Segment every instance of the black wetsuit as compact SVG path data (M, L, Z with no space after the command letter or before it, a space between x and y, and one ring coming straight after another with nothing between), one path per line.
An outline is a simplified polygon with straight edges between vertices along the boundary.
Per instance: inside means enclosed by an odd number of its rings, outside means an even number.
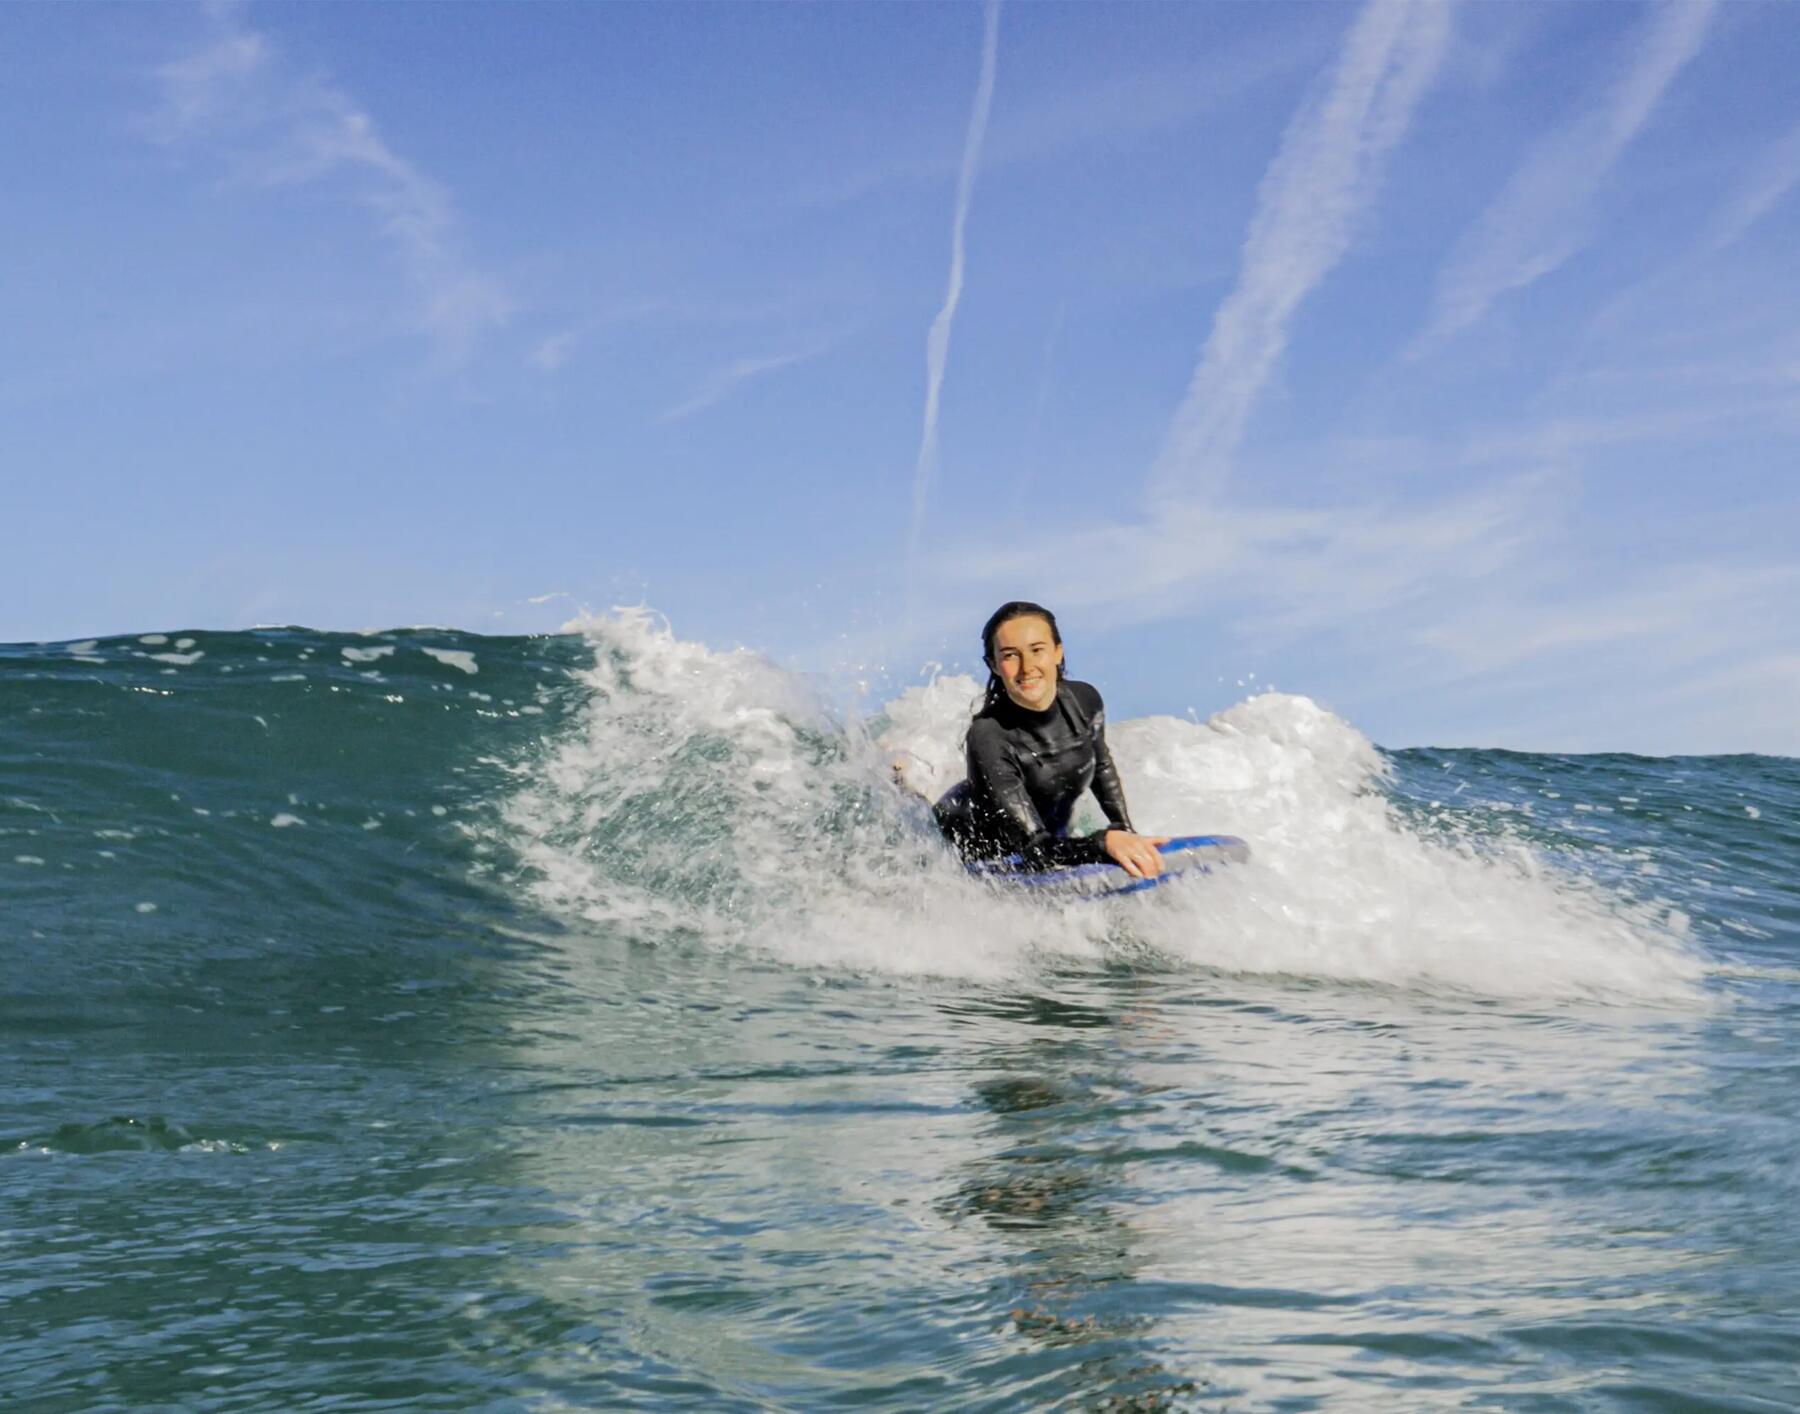
M1025 867L1034 869L1105 861L1104 832L1069 839L1065 834L1080 794L1091 787L1112 829L1131 830L1123 789L1105 739L1103 703L1097 690L1087 683L1061 681L1052 707L1040 713L1023 708L1004 695L972 721L966 741L968 779L946 793L934 808L938 822L950 842L970 861L1019 854Z

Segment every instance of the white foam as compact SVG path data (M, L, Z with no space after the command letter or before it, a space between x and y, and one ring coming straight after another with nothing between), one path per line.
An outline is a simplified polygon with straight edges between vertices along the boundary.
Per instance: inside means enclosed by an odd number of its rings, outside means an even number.
M198 661L205 656L204 649L190 652L167 652L148 655L152 660L172 664L178 666L188 666Z
M274 828L286 828L305 825L306 821L300 817L287 812L281 812L272 817L269 823Z
M904 813L900 796L882 778L872 746L836 725L804 683L748 651L716 653L677 638L651 614L635 610L573 624L594 642L595 665L583 675L592 697L574 732L550 740L506 805L504 841L523 862L525 883L545 906L608 928L650 937L701 937L716 946L752 947L800 964L947 974L991 973L1018 966L1036 926L984 897ZM943 887L921 887L929 873Z
M886 704L873 736L857 721L834 718L798 678L745 651L718 653L680 639L644 610L577 622L595 646L596 664L585 676L591 699L574 733L549 739L504 807L505 841L524 865L523 881L546 907L613 929L755 948L800 965L964 976L1004 976L1055 958L1097 958L1145 948L1200 967L1511 995L1689 996L1701 971L1684 944L1685 920L1628 903L1592 882L1555 868L1521 841L1484 829L1479 841L1445 830L1428 836L1409 825L1380 788L1386 761L1363 735L1305 697L1264 692L1201 724L1167 716L1112 723L1109 732L1139 827L1151 833L1236 833L1252 843L1253 861L1142 899L1056 908L996 895L970 881L935 840L925 805L888 784L891 759L904 753L909 783L930 796L961 777L961 742L979 686L969 677L944 677ZM1089 800L1077 827L1103 823Z
M373 662L394 654L395 648L392 644L370 648L363 648L347 646L341 648L340 651L345 659L354 663L364 663Z
M448 650L422 645L422 651L438 661L472 675L479 672L474 653L467 650Z

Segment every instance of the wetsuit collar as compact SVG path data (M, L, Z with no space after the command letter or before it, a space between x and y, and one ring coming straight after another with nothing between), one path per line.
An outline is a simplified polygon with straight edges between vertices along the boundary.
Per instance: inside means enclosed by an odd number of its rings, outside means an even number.
M1038 726L1048 725L1055 717L1061 704L1066 684L1059 680L1056 693L1048 707L1040 711L1023 707L1003 692L998 705L1014 722Z

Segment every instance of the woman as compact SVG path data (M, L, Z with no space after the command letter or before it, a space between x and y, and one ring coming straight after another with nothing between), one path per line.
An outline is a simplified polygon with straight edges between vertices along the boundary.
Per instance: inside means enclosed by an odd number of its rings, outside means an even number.
M990 672L983 702L971 723L965 742L968 778L945 794L934 809L941 829L966 860L1018 855L1029 870L1112 860L1136 878L1154 878L1163 870L1157 846L1169 837L1145 837L1132 829L1120 780L1105 739L1103 705L1096 688L1063 677L1064 650L1054 615L1036 603L1012 600L994 613L982 631L983 655ZM1086 837L1065 835L1078 798L1090 786L1108 821L1106 828Z

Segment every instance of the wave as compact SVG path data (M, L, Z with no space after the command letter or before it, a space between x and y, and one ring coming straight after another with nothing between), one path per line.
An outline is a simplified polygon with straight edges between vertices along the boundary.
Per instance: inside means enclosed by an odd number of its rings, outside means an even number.
M978 684L954 675L908 690L870 715L835 713L808 683L748 651L714 652L680 637L648 611L625 611L571 625L592 646L594 664L574 674L587 699L566 728L523 758L491 836L520 861L519 882L544 909L581 922L668 941L753 949L800 967L998 978L1050 963L1108 964L1131 960L1372 984L1444 987L1498 996L1690 997L1701 971L1679 909L1628 895L1570 868L1480 806L1436 813L1423 825L1394 798L1391 761L1354 728L1305 697L1265 692L1201 723L1162 716L1114 723L1108 731L1141 829L1158 833L1231 832L1252 842L1253 862L1150 897L1104 905L1023 903L970 880L935 842L923 804L889 785L889 762L904 753L921 785L945 787L960 775L960 740Z
M559 636L496 639L450 631L183 633L0 649L0 868L15 919L42 919L44 937L75 916L112 932L188 926L222 932L276 917L312 939L332 936L349 910L409 937L477 912L518 927L516 910L644 942L750 950L801 968L1007 979L1047 966L1188 966L1380 985L1442 987L1490 995L1687 996L1702 972L1686 917L1619 869L1620 854L1571 849L1506 800L1428 800L1436 765L1387 752L1308 698L1265 692L1203 722L1161 716L1114 722L1109 730L1139 825L1157 833L1230 832L1251 841L1253 861L1142 899L1057 906L998 895L967 877L938 843L923 801L893 788L889 763L902 756L928 792L954 782L976 682L944 675L875 706L841 711L818 684L746 651L718 652L682 638L646 609L583 619ZM1735 798L1716 811L1693 795L1718 847L1758 848L1768 826ZM1571 780L1590 768L1550 758L1522 758ZM1482 767L1496 781L1524 769L1501 760Z

